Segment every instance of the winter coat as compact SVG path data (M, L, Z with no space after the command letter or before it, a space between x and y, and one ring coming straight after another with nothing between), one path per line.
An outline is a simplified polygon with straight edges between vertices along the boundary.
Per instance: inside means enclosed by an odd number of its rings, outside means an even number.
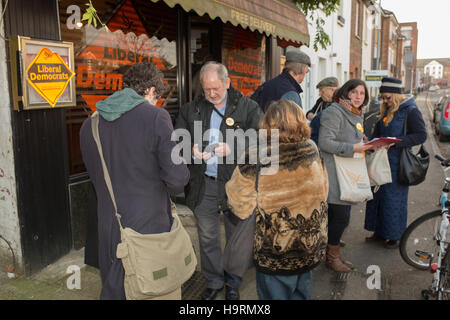
M254 260L258 271L270 274L290 275L303 273L312 269L324 258L327 241L327 204L328 182L327 173L316 146L312 141L308 140L304 142L290 143L279 143L279 160L275 158L270 164L262 165L259 175L256 164L250 164L247 157L246 164L240 165L236 168L231 179L226 186L229 202L233 212L241 219L254 218L253 212L256 216L256 228L254 238ZM271 172L262 173L265 167L267 171L270 166L278 169ZM254 186L257 179L257 192ZM260 163L267 163L263 159Z
M306 117L310 113L311 113L316 116L314 116L310 123L311 131L311 138L317 145L318 143L319 134L320 126L320 120L322 111L326 109L328 106L332 104L332 102L327 102L323 101L321 97L316 101L316 103L313 108L313 109L307 112Z
M387 127L383 124L384 115L376 124L372 138L379 137L395 137L403 139L388 150L388 155L392 178L392 183L382 185L378 191L374 194L373 200L367 202L366 208L365 229L376 233L385 239L396 240L400 240L401 236L406 228L407 223L408 195L409 187L398 183L398 175L401 152L403 148L409 148L413 146L422 144L426 141L427 135L425 124L421 112L417 107L413 97L412 97L401 103L392 120ZM403 132L406 112L407 114L407 131L405 136Z
M323 97L319 97L316 102L312 109L307 112L306 115L307 116L311 113L314 115L316 115L327 108L327 107L333 103L333 102L324 101L322 98Z
M138 100L136 93L130 94L130 89L117 92L96 106L100 113L99 122L99 134L105 160L111 179L117 205L123 227L128 227L140 233L149 234L166 232L170 230L172 223L171 205L169 197L168 188L181 191L189 179L189 172L185 164L176 165L171 160L171 152L175 144L171 139L173 128L170 116L167 111L144 102L134 106ZM116 249L120 239L120 231L110 196L105 181L98 150L92 135L90 116L83 124L80 133L80 140L83 159L97 195L97 203L99 242L99 261L102 284L101 299L125 299L124 284L124 271L121 260L116 258ZM123 110L113 115L114 121L107 121L103 116L107 108L114 114L114 110Z
M296 103L302 108L302 103L299 94L303 92L302 88L296 80L290 75L288 71L284 70L281 74L274 78L264 83L263 89L260 96L258 102L262 109L266 111L271 102L283 99L294 101Z
M242 130L252 129L257 130L262 114L261 110L256 102L244 96L238 91L230 87L228 90L227 101L227 105L223 119L232 118L234 123L230 126L224 119L219 127L223 137L223 142L227 142L227 129ZM205 99L203 94L193 101L181 107L176 123L176 129L185 129L189 131L191 139L190 149L196 144L205 147L209 141L202 141L202 136L206 131L210 129L210 120L214 105ZM195 164L192 158L186 158L190 172L190 180L185 192L187 206L192 210L199 204L202 199L204 192L204 176L206 169L206 164L204 161L200 164ZM234 143L235 151L227 158L223 159L223 163L218 165L217 179L218 187L217 203L219 211L224 211L228 209L227 200L225 189L225 184L231 177L236 166L239 156L236 151L237 143ZM202 131L200 136L196 137L194 133L194 121L201 121Z
M330 188L328 196L328 204L350 205L351 203L340 200L340 192L334 157L333 155L344 157L353 157L353 145L362 141L363 137L362 127L363 123L362 117L354 114L337 103L332 103L326 110L322 111L320 120L319 139L318 146L321 152L328 174Z

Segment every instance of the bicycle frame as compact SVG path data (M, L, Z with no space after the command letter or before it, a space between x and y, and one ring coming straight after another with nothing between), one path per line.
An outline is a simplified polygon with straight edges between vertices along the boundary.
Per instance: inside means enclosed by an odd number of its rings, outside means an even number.
M433 277L432 289L437 291L438 299L441 299L442 294L441 290L440 281L440 277L442 260L444 256L445 252L449 248L446 248L447 244L446 239L447 231L450 223L450 219L449 210L447 206L450 178L446 177L444 187L442 191L441 199L441 204L442 216L440 224L439 229L435 237L436 241L438 241L440 249L438 255L436 263L437 267ZM444 173L450 169L450 167L444 168ZM450 272L448 269L447 272Z

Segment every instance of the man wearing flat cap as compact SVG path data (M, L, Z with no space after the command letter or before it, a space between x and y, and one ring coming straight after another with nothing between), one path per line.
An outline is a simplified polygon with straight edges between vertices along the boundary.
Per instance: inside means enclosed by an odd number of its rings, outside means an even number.
M337 89L339 85L337 77L327 77L320 81L316 86L317 89L319 89L319 94L320 96L312 109L308 111L306 115L307 119L311 121L318 113L324 110L331 104L334 93Z
M294 102L302 108L302 104L300 94L303 91L300 85L309 69L311 62L309 56L299 50L291 50L286 53L286 61L284 69L280 75L264 83L262 91L258 101L261 108L265 111L271 102L283 99L290 100Z

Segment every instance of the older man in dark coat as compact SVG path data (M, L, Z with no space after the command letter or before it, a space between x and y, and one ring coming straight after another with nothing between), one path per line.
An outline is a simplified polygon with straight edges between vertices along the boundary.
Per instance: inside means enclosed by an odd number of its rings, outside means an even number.
M281 74L263 84L263 88L257 102L265 113L271 102L283 99L290 100L294 102L301 107L303 107L300 95L303 91L300 84L302 83L311 65L310 57L305 53L299 50L293 50L286 52L286 61L285 66Z
M257 129L262 113L256 102L244 96L238 91L231 87L227 69L224 65L216 62L207 62L200 71L200 80L204 94L181 108L176 124L176 128L188 130L191 136L193 156L197 160L187 159L190 163L191 178L187 190L186 203L192 209L197 220L200 248L200 252L202 272L206 280L207 287L202 296L206 300L212 300L223 287L225 287L225 299L230 300L240 299L238 290L252 254L253 246L254 218L237 222L228 207L225 185L230 179L239 159L239 155L231 149L231 141L227 140L227 131ZM215 146L210 150L202 149L202 141L195 141L196 125L200 124L199 130L204 132L211 130L207 144ZM227 243L222 255L220 232L220 213L224 213L224 220Z
M124 227L129 227L142 234L169 232L172 224L171 205L167 188L182 190L189 180L189 172L185 164L174 164L171 159L171 152L175 144L171 139L173 128L171 120L167 111L154 105L165 89L162 73L152 64L139 63L130 67L123 77L124 89L97 103L97 109L100 115L99 122L99 134L103 149L103 154L110 175L119 213L122 215L121 222ZM120 229L106 184L97 147L93 138L90 117L83 124L80 134L81 150L86 167L96 191L98 202L99 260L102 283L101 299L125 299L124 282L124 271L121 260L116 258L116 251L120 238Z

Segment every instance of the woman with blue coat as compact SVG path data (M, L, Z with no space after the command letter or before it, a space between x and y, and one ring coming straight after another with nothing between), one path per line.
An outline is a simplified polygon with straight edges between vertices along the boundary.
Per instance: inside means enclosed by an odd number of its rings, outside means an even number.
M392 183L382 185L374 195L373 200L369 201L366 206L365 229L374 232L372 236L365 239L369 242L383 241L386 248L398 248L399 241L407 225L408 193L409 187L398 182L398 174L401 152L403 148L408 148L425 143L427 136L425 125L422 115L413 97L408 97L402 94L402 85L401 80L389 77L382 78L380 91L383 102L380 107L380 115L376 124L372 138L381 137L395 137L402 140L388 149L388 155L392 178ZM404 126L406 116L406 135L404 135Z

